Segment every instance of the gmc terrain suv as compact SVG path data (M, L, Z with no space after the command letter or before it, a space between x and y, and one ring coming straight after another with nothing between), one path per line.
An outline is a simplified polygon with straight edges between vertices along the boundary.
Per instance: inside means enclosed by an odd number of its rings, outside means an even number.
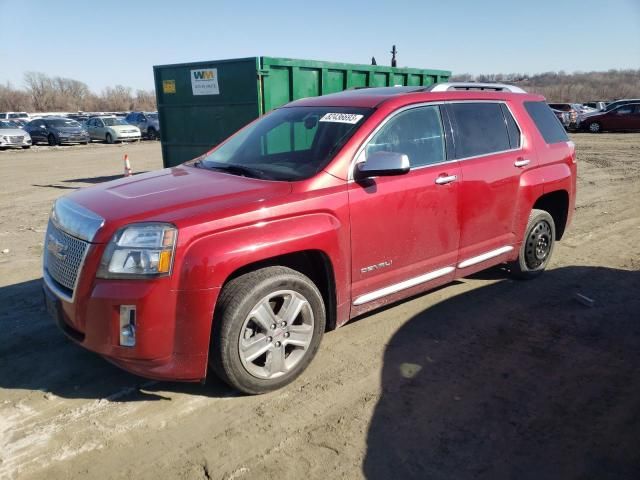
M360 314L505 262L516 277L527 279L540 275L547 266L556 240L561 239L574 211L576 184L576 149L543 98L506 85L440 84L429 87L370 88L299 100L259 118L209 152L178 167L138 175L79 190L54 202L46 235L43 271L46 303L61 329L73 340L131 372L156 379L203 381L210 366L222 379L243 392L256 394L280 388L299 376L314 357L325 330L339 327Z

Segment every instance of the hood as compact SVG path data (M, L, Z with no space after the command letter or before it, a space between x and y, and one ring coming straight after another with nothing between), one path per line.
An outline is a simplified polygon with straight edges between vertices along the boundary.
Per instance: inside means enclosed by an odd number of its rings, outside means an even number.
M10 128L4 129L0 129L0 135L5 136L29 136L28 132L24 130L15 128Z
M203 221L203 216L210 221L254 210L266 204L270 199L289 194L292 186L287 182L278 182L242 177L200 168L180 166L115 180L77 191L65 197L105 218L105 227L97 234L95 241L99 243L108 241L115 230L123 224L141 221L162 221L174 223L178 226L189 224L189 220L197 217L199 222Z

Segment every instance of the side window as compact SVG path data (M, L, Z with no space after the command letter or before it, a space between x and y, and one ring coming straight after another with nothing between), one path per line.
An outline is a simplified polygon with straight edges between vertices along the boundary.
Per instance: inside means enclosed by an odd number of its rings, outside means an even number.
M528 101L524 103L525 108L536 125L537 128L547 144L565 142L569 140L564 128L558 119L547 105L543 102Z
M520 148L521 144L521 133L509 109L505 104L501 104L502 111L506 122L510 145L512 149Z
M89 127L93 127L94 125L94 119L90 119L87 123L88 128Z
M628 115L632 113L633 107L632 105L624 105L626 106L622 106L615 110L615 113L618 115Z
M456 136L455 146L456 150L456 158L464 158L489 154L508 150L511 148L505 119L500 103L470 103L453 103L449 105L454 121Z
M407 155L412 168L446 161L444 132L439 107L434 105L415 108L399 113L387 122L374 136L367 145L365 149L366 156L376 151L385 151L401 153Z

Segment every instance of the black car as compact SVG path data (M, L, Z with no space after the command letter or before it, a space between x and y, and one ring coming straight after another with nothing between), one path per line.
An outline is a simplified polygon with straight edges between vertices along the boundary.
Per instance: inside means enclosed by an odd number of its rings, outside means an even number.
M89 143L90 139L88 132L79 123L72 119L60 117L46 117L48 118L37 119L33 120L23 127L30 134L34 144L45 142L52 146L64 143L78 143L85 144Z

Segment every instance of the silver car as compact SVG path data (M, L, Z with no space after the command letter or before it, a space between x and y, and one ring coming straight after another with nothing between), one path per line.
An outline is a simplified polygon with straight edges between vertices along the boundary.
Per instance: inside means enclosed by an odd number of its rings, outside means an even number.
M91 140L100 140L109 143L124 141L139 141L141 137L140 129L114 116L101 116L90 118L85 124L90 136Z
M28 132L18 127L19 126L10 121L4 120L0 120L0 149L9 148L22 148L26 149L30 148L32 144L32 140Z
M127 115L125 119L129 124L137 126L146 138L154 140L159 138L160 134L160 126L157 112L132 112Z

